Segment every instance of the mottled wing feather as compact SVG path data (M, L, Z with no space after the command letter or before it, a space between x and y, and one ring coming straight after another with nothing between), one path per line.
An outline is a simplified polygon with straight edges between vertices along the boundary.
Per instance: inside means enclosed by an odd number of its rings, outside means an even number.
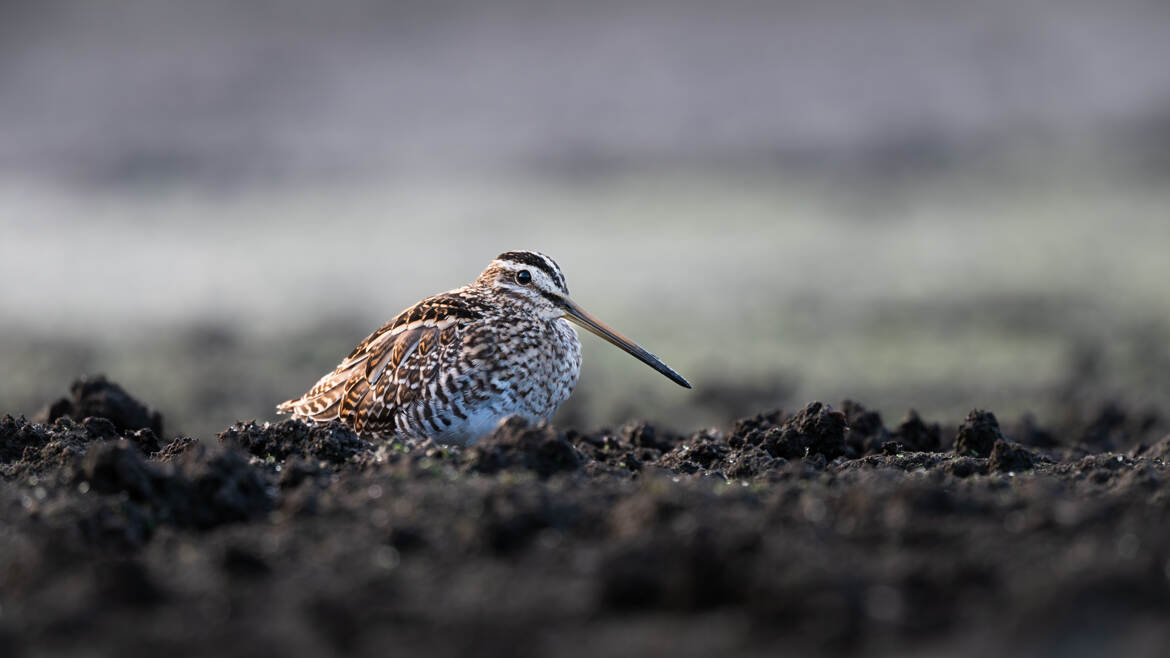
M458 342L462 326L483 316L460 298L447 293L427 299L404 311L362 341L335 370L324 376L303 397L285 402L278 406L278 411L317 421L326 421L339 418L347 421L358 431L365 429L379 432L395 430L395 418L400 408L419 398L421 393L441 372L442 362L454 354L451 349L435 350L436 344L448 347Z
M348 422L355 430L360 431L364 422L366 413L362 412L362 405L368 394L370 389L368 382L364 377L359 375L350 377L344 384L344 390L338 410L338 417L344 421Z
M393 386L397 379L397 370L408 360L418 342L419 335L431 330L425 328L417 328L399 332L366 361L366 368L359 374L352 377L350 385L351 389L344 400L340 413L341 418L346 419L352 418L352 425L359 432L366 428L369 423L377 424L380 416L379 411L388 407L385 393L387 386Z

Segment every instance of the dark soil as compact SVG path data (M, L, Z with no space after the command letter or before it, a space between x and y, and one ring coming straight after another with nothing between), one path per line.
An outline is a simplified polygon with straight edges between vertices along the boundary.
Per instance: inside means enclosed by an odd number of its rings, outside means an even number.
M53 405L44 425L4 416L0 426L0 655L279 655L283 656L366 655L775 655L806 651L895 655L1161 655L1170 642L1170 441L1162 419L1111 404L1079 425L1048 431L1029 419L1005 428L987 411L974 411L956 428L944 429L911 413L893 427L855 401L770 412L737 421L728 433L714 428L684 435L642 422L595 434L510 421L474 448L370 442L339 425L241 423L222 431L215 446L184 437L163 442L161 418L103 379L75 384L72 398Z

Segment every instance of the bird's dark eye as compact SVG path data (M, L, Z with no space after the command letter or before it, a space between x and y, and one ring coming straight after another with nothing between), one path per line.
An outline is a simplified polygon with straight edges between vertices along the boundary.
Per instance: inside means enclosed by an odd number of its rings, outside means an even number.
M526 285L530 283L532 279L531 273L527 270L522 270L516 273L516 281L522 285Z

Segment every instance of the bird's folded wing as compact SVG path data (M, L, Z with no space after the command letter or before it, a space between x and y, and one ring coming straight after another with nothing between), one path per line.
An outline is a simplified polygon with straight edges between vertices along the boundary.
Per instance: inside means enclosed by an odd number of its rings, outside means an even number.
M365 339L331 372L323 377L301 398L282 403L277 410L324 422L337 418L349 421L358 430L373 420L389 420L404 398L413 399L429 373L437 374L440 359L436 345L448 345L458 340L460 326L482 317L464 301L454 296L441 295L424 300L406 310Z

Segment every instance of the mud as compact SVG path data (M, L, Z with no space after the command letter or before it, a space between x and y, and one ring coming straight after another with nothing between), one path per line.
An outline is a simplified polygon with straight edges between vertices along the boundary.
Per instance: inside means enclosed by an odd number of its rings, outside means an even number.
M1170 640L1170 439L1165 420L1115 403L1082 414L1084 422L1050 430L1027 418L1005 426L989 411L976 410L952 428L909 414L893 425L855 401L760 413L727 427L680 434L643 421L596 433L509 421L474 448L367 441L340 425L236 423L212 441L162 437L162 419L107 380L75 384L71 395L38 423L5 415L0 425L0 655L73 655L602 655L644 653L766 655L806 651L846 655L1161 655Z

